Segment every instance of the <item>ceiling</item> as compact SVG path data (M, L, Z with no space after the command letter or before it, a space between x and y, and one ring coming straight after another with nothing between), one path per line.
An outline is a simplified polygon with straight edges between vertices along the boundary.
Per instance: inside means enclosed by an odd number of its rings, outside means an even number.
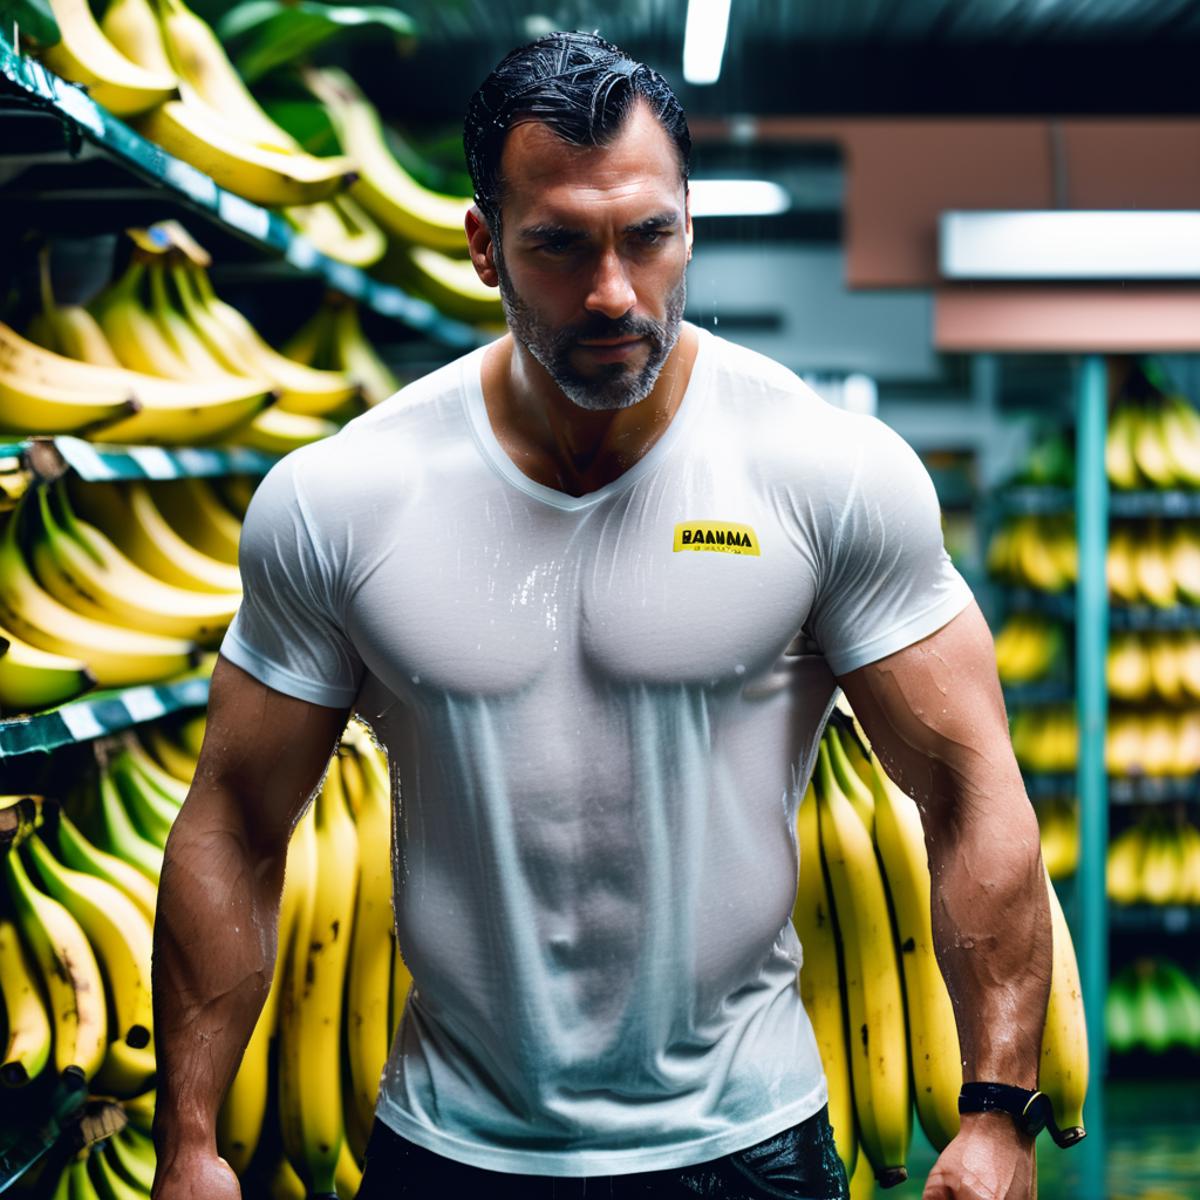
M1193 85L1200 44L1200 2L1186 0L732 0L729 37L721 79L711 87L692 87L680 78L687 0L395 0L421 27L417 48L403 71L396 71L395 49L384 39L355 43L352 63L387 110L410 118L459 119L469 94L508 49L554 28L595 30L666 74L690 114L979 114L1192 113L1200 110L1200 90Z

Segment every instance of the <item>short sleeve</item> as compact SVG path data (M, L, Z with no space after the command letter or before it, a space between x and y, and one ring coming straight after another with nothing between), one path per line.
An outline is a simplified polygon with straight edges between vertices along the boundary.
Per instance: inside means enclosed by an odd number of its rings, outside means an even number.
M338 615L336 573L332 551L314 536L296 473L300 454L294 452L275 465L255 490L243 525L239 549L239 565L244 589L241 604L222 642L220 654L267 685L293 697L329 707L347 707L356 699L363 668Z
M854 450L848 486L827 514L821 557L821 578L807 626L835 675L842 675L898 651L934 633L967 607L973 595L944 548L939 504L929 474L913 450L893 430L874 418L855 417Z

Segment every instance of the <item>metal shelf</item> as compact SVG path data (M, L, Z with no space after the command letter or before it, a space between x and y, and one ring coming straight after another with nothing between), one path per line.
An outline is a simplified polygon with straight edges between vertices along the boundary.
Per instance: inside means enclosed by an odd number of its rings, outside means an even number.
M1122 631L1200 629L1200 605L1176 605L1169 608L1161 608L1146 604L1128 604L1110 603L1108 607L1108 622L1111 630ZM1049 593L1025 587L1011 587L1001 584L995 584L1002 590L1008 608L1012 611L1037 612L1064 622L1073 622L1076 616L1076 600L1073 592Z
M211 671L216 657L213 653L199 667L167 683L95 691L47 711L28 716L0 719L0 760L36 752L47 753L63 747L115 733L183 709L206 706L208 699Z
M1162 932L1173 934L1185 934L1200 931L1200 905L1138 905L1126 906L1111 904L1109 912L1110 925L1114 930L1131 933Z
M1150 490L1110 491L1109 516L1118 519L1132 519L1156 517L1179 518L1200 518L1200 491L1166 489ZM996 498L997 508L1010 515L1058 515L1071 512L1075 509L1075 494L1070 487L1022 484L1003 489Z
M14 443L0 444L0 457L21 457L34 476L55 478L69 468L85 481L131 480L138 479L165 480L192 477L217 477L237 474L264 476L278 459L273 455L245 447L171 447L95 444L79 438L61 435L53 437L37 437Z
M1069 703L1074 700L1074 689L1069 681L1052 679L1050 680L1038 680L1018 685L1005 686L1003 690L1006 707L1010 709Z
M315 277L367 308L445 346L458 349L471 349L486 340L471 326L444 316L432 305L393 286L376 282L358 269L324 256L279 215L218 187L211 178L143 138L87 96L85 90L54 75L40 63L16 52L0 31L0 120L5 132L0 141L0 213L15 217L14 208L52 222L55 212L67 213L73 229L117 219L120 227L141 221L143 209L155 220L169 201L271 258L284 260L295 277ZM81 175L63 178L64 165ZM23 186L26 171L32 182Z
M1107 794L1110 802L1119 805L1164 804L1182 802L1200 802L1200 776L1111 776L1107 776ZM1027 793L1032 800L1076 795L1076 776L1071 773L1043 772L1026 772L1022 773Z

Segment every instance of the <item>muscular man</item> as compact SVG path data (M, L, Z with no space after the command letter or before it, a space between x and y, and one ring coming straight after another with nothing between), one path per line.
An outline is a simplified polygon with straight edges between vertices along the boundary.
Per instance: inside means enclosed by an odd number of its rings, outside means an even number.
M158 1200L230 1200L239 1186L215 1150L214 1121L270 982L286 846L351 711L369 722L390 755L396 817L395 904L399 943L415 982L382 1084L361 1195L841 1197L847 1186L828 1128L826 1079L795 981L802 954L790 917L797 884L796 810L837 686L845 690L890 772L922 804L934 886L934 931L959 1026L966 1079L1034 1088L1050 972L1050 930L1037 827L1013 759L987 626L943 549L936 496L914 453L880 422L833 409L784 368L681 321L692 236L687 187L690 140L681 108L660 76L593 36L555 34L507 56L471 101L464 138L478 195L465 229L478 276L501 290L510 333L410 386L326 440L288 455L261 483L246 519L240 556L246 593L214 674L204 753L167 849L156 929ZM927 1183L926 1197L1023 1198L1033 1194L1033 1144L1004 1113L969 1115Z

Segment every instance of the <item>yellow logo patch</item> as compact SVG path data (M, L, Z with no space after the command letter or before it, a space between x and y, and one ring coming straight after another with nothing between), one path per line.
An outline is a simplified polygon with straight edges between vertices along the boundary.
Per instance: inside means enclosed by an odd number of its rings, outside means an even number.
M730 554L760 556L760 550L757 535L749 525L715 521L689 521L676 524L674 532L673 551L711 551Z

